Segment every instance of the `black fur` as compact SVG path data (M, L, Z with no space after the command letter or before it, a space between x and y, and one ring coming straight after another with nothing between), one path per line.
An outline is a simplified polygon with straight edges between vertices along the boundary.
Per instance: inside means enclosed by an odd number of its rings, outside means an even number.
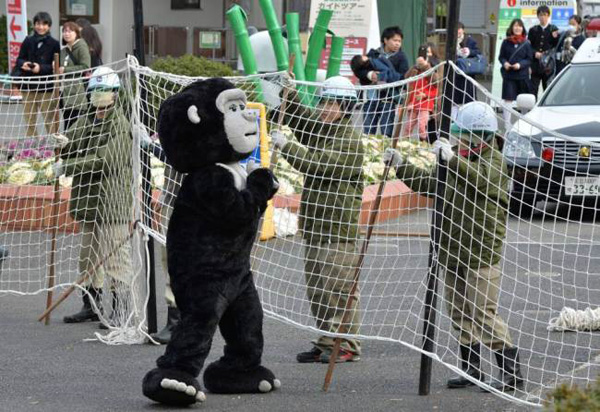
M216 109L215 100L221 91L235 87L224 78L196 82L165 101L161 107L159 117L159 137L169 163L178 171L188 173L182 183L169 224L167 236L168 267L173 291L182 316L163 355L157 361L158 368L150 371L144 380L143 389L146 396L159 402L180 406L186 395L166 396L159 382L164 378L175 379L182 374L189 380L198 376L210 350L213 336L218 326L226 343L223 357L208 367L203 378L207 389L222 393L236 393L259 392L259 383L265 379L274 387L275 375L261 365L263 343L262 326L263 314L250 269L250 254L261 216L276 190L276 180L268 169L257 169L248 176L245 190L235 189L233 175L226 169L215 164L236 161L249 155L235 153L228 141L223 126L223 114ZM187 108L195 103L201 120L199 124L192 124L187 117Z

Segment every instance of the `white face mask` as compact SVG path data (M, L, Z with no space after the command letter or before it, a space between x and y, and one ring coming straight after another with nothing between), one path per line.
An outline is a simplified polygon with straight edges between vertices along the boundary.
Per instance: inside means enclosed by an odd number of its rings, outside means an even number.
M114 102L114 93L110 91L93 91L91 95L90 101L91 105L97 108L105 108L111 106Z

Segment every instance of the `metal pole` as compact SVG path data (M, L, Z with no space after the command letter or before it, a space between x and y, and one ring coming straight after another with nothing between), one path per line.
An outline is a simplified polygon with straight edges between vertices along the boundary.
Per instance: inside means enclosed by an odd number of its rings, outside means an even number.
M436 258L441 234L441 224L444 208L444 195L447 171L447 167L438 156L436 200L431 230L431 239L429 251L429 268L425 301L423 324L423 342L422 349L426 352L433 353L434 348L437 296L437 283L438 263ZM456 57L456 50L457 30L460 5L460 0L450 0L446 48L446 61L454 61ZM451 88L453 84L450 77L453 73L450 64L445 65L445 80L442 110L442 118L440 130L440 137L449 137L452 103L452 92ZM419 386L419 395L426 395L430 393L432 367L432 358L422 353L421 360Z
M148 291L149 297L146 309L148 324L148 333L155 333L157 329L156 283L155 274L155 260L154 239L149 235L148 240L149 258ZM141 164L143 177L142 192L144 208L144 223L147 227L151 227L153 210L152 205L152 197L151 176L150 159L147 151L141 150ZM133 0L134 14L134 31L135 45L134 54L141 65L145 65L144 32L143 11L142 0ZM146 89L139 83L142 106L146 101ZM143 106L140 115L140 119L143 124L147 125L147 112Z

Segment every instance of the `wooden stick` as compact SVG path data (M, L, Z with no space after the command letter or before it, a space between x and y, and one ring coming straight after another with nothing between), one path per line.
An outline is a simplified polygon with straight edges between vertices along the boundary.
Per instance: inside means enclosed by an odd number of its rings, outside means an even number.
M404 232L384 231L373 231L370 236L381 237L425 237L430 238L430 234L428 233L416 233ZM361 235L366 235L368 231L361 231Z
M354 301L354 296L358 287L360 273L366 254L366 253L379 211L388 174L392 164L389 161L385 166L382 183L380 183L374 205L370 212L369 217L365 240L363 241L358 262L355 268L355 272L353 278L353 283L344 311L338 333L346 333L346 324L349 322L350 310ZM333 375L342 340L339 336L335 340L323 386L323 391L328 391ZM402 124L402 118L399 122L395 124L393 133L392 144L392 148L396 149ZM404 114L408 99L408 95L403 104L402 111L398 113Z
M287 106L289 91L290 93L289 87L284 87L281 104L279 108L278 119L277 123L279 128L283 125L283 123ZM274 170L278 161L278 152L274 146L273 149L270 161L270 169ZM293 69L295 61L296 56L292 53L289 58L289 62L288 75L291 77L293 73Z
M59 178L57 175L54 182L53 197L53 201L51 211L51 244L50 259L48 279L48 288L46 306L47 311L52 305L53 295L53 289L55 282L56 254L56 250L58 226L58 208L60 200L60 187ZM53 99L55 103L54 118L55 124L59 124L60 118L59 107L58 103L60 83L57 77L56 85L53 90ZM54 56L53 69L55 75L59 75L59 69L60 65L59 54L55 52ZM60 161L60 155L61 149L59 145L55 150L55 162ZM45 325L50 324L50 316L45 317Z
M52 305L48 307L45 311L38 319L40 322L45 319L48 319L52 311L58 307L75 289L77 285L79 285L85 281L89 277L109 258L115 253L127 242L133 237L134 231L136 224L134 224L130 230L129 236L123 240L106 256L99 262L89 271L80 276L77 281L64 291L61 295Z

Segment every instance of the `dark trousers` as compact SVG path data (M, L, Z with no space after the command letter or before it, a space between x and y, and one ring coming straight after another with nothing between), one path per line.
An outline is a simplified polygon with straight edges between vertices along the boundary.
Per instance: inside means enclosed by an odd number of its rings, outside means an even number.
M549 80L551 76L546 74L532 73L531 78L532 88L532 92L536 97L537 99L539 89L540 81L542 84L543 90L546 90Z

